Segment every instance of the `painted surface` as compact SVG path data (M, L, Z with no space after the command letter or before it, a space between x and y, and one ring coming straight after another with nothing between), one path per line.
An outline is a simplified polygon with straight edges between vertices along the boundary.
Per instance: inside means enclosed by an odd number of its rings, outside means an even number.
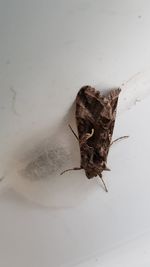
M68 0L60 1L35 0L27 1L9 0L0 2L0 119L1 124L0 137L0 177L5 177L0 185L1 192L0 199L1 224L0 231L0 265L8 267L12 265L18 267L30 266L34 267L49 266L57 267L62 266L70 266L93 257L98 259L98 265L103 256L103 266L111 266L111 249L131 240L149 230L150 222L150 217L148 205L150 184L149 179L149 126L148 121L150 110L150 50L150 20L149 13L150 3L146 0L121 1L117 0L109 1ZM89 181L81 171L60 176L59 173L66 168L79 165L79 150L77 142L68 128L68 122L75 128L74 111L74 100L79 88L85 84L89 84L104 92L107 88L121 87L122 91L119 102L118 113L114 135L116 137L128 134L130 138L117 144L111 149L108 160L108 164L112 171L103 175L109 189L108 195L104 192L97 179ZM147 250L150 240L147 234L147 238L143 237L143 252L137 255L137 262L150 262L150 257L143 253Z

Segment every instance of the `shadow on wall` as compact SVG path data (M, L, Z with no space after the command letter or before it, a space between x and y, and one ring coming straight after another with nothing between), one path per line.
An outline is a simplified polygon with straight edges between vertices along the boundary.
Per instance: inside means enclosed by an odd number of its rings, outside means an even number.
M71 124L74 130L76 131L75 112L75 103L73 103L61 123L55 127L55 129L48 128L34 136L27 139L17 151L10 169L6 178L9 186L19 193L31 200L46 206L57 207L71 207L77 205L87 197L91 191L96 190L97 181L94 178L91 182L87 179L83 171L74 171L63 174L65 175L60 175L61 172L66 169L80 166L80 154L78 142L70 130L67 124Z

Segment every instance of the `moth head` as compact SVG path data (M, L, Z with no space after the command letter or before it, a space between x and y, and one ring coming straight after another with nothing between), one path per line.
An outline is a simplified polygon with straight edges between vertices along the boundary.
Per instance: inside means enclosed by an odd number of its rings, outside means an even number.
M98 175L102 175L100 174L102 173L98 174L96 169L89 169L85 170L86 175L88 179L90 179L97 176Z
M87 163L87 166L85 170L86 175L88 179L90 179L97 176L98 174L101 178L102 174L102 172L107 169L106 164L103 160L102 162L101 162L98 164L97 165L89 163L88 165Z

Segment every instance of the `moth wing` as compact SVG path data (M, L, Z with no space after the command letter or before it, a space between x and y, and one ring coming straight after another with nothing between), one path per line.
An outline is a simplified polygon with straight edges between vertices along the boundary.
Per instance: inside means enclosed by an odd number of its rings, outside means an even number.
M105 96L101 96L100 92L89 86L85 86L80 89L77 95L76 102L76 118L78 131L79 141L81 141L87 133L91 133L94 128L94 133L91 138L87 139L87 144L95 149L95 153L106 156L109 150L113 132L116 115L116 112L119 94L121 90L119 89L112 90Z
M95 114L94 109L96 112L97 107L100 108L99 100L95 99L95 89L89 86L83 86L79 91L76 98L76 119L78 131L79 141L86 133L90 133L93 128L94 128L95 122ZM100 94L99 91L98 94Z

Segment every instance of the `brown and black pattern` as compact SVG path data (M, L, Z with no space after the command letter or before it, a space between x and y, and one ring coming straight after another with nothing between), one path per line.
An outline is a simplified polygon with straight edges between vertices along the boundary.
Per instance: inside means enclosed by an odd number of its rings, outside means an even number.
M112 90L105 96L101 96L100 92L89 86L86 86L81 88L77 95L76 102L76 118L78 131L79 141L81 156L81 166L85 171L87 178L93 178L94 176L101 175L102 171L107 169L106 165L108 152L110 147L114 126L116 114L116 110L118 99L119 94L121 90L120 89Z
M114 126L115 121L117 104L120 91L120 89L111 90L107 95L101 95L101 93L90 86L83 86L79 91L76 98L76 118L78 133L78 137L74 133L79 142L81 157L80 167L76 168L72 168L75 170L84 169L86 175L88 179L92 178L98 175L102 180L102 172L105 170L109 170L106 165L107 161L107 158L111 142ZM106 192L108 190L104 184Z

